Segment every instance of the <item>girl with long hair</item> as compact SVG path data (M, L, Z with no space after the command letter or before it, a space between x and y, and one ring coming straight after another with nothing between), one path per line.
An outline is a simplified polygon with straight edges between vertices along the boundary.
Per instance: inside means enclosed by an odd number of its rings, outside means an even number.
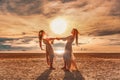
M76 41L76 45L78 45L78 34L79 34L78 30L74 28L73 28L73 30L71 31L71 35L67 37L64 38L58 38L58 41L59 39L62 39L62 40L67 40L67 42L65 46L65 51L63 55L63 59L64 59L64 67L62 69L65 69L65 70L70 71L70 70L78 70L77 65L76 65L75 57L72 50L72 44L74 40ZM75 39L76 39L76 40Z
M40 30L38 35L39 39L39 45L41 50L43 50L42 45L42 41L46 46L46 56L47 64L50 65L50 69L55 69L53 66L54 52L54 51L51 44L55 38L48 38L45 32L46 31L41 30L41 32Z

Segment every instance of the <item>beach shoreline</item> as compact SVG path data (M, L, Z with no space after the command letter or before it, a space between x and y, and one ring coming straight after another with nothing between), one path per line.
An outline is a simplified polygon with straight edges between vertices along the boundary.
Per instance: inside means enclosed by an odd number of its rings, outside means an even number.
M0 58L44 58L45 57L45 53L0 53ZM115 59L113 58L120 59L120 53L74 53L75 57L78 58L82 58L80 57L85 58L91 57L98 58L108 58L113 59L111 58ZM61 55L57 55L57 54L56 52L56 56L63 56Z

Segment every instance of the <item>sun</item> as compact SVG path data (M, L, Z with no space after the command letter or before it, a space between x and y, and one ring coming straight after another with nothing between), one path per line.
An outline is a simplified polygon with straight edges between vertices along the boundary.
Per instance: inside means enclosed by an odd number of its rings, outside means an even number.
M67 27L67 23L65 19L61 18L57 18L53 20L50 24L51 29L54 33L59 34L60 34L64 33Z

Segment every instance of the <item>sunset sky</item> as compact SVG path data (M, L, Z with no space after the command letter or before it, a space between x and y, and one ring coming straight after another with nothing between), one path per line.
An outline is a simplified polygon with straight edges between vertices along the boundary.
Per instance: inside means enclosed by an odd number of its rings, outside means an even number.
M24 49L23 46L31 46L31 48L36 48L35 46L39 47L38 46L37 35L38 31L42 29L46 31L49 35L53 37L60 36L60 37L63 36L64 37L69 35L72 28L76 28L79 30L80 34L80 36L85 36L85 38L78 40L84 43L86 40L84 39L90 40L92 36L92 40L90 41L93 41L94 37L98 37L97 38L94 42L99 41L98 38L104 43L107 42L107 44L111 44L114 43L114 46L120 47L120 39L118 38L120 35L120 0L0 0L0 50L5 50L11 48L11 46L19 46ZM53 20L58 19L56 18L61 18L67 21L67 26L65 30L66 31L61 34L55 34L51 29L50 25ZM16 47L15 47L14 49L20 49ZM87 37L86 39L86 36L90 38L88 39ZM112 40L110 41L105 41L107 40ZM11 44L14 43L15 45ZM29 50L29 48L26 49ZM23 45L26 44L28 45Z

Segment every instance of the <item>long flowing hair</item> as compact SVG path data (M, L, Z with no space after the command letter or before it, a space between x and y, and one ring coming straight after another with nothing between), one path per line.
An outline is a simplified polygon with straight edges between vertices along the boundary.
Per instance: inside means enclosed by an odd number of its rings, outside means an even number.
M43 50L42 45L43 35L44 31L42 30L40 30L38 35L39 41L39 45L42 51L42 48Z
M74 29L75 38L75 42L77 46L78 44L78 34L79 34L78 30L74 28L73 31Z

